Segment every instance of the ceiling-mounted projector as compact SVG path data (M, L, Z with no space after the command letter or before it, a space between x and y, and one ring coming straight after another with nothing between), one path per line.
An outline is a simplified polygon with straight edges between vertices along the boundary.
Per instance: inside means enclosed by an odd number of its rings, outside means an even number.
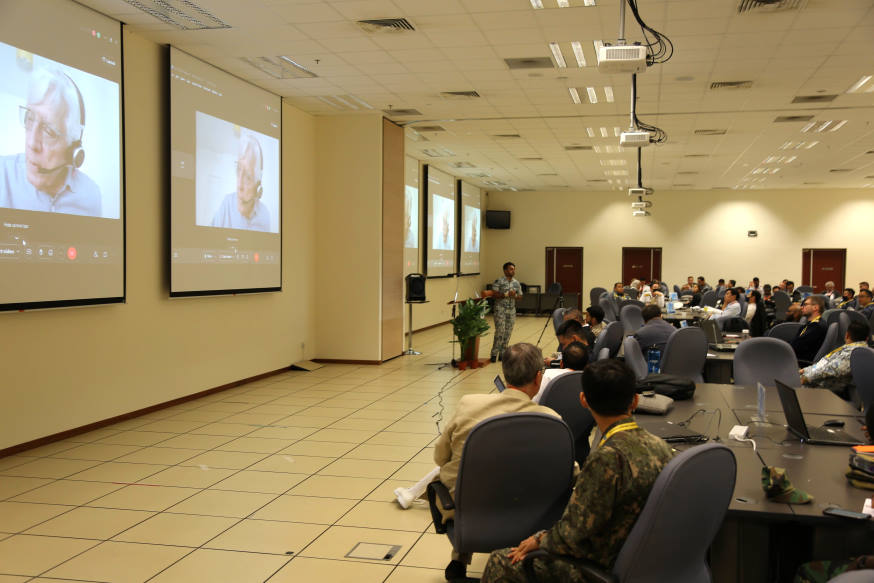
M649 211L636 209L632 211L632 216L635 217L641 217L650 216L652 215L648 212Z
M619 146L622 147L630 148L634 147L639 148L647 146L651 143L650 138L651 136L649 132L637 129L630 129L620 134Z
M605 45L599 47L597 56L598 60L598 70L603 73L608 74L635 73L641 73L645 71L647 66L647 50L645 46L635 45Z
M654 189L647 187L633 187L628 189L628 195L631 196L638 196L638 197L646 195L650 195L654 193Z

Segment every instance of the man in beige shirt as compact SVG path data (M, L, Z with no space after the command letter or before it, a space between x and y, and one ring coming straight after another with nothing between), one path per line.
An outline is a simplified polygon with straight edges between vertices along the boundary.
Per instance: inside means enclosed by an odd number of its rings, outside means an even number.
M421 497L429 483L438 477L454 497L460 459L466 439L471 430L481 421L500 414L522 412L536 412L559 416L553 409L535 404L531 399L538 393L543 377L543 358L540 348L528 343L518 343L507 348L501 358L502 368L507 387L502 393L464 395L459 401L453 416L444 429L435 446L434 459L439 466L410 488L398 488L394 492L400 505L407 509L414 499ZM458 555L453 552L452 561L446 570L447 578L462 578L471 557ZM454 513L442 510L444 521L450 519Z

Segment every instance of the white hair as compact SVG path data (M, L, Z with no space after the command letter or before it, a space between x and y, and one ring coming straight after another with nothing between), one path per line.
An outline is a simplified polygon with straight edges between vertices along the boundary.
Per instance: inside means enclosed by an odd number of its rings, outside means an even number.
M260 144L254 135L245 131L241 136L238 147L238 161L251 158L254 162L254 176L256 183L261 181L263 166L263 156Z
M67 143L71 144L75 141L80 140L83 132L84 103L80 103L80 96L77 88L69 77L58 69L46 69L40 68L35 70L30 80L28 91L28 104L33 104L46 102L55 106L62 104L66 107L64 118L64 130Z

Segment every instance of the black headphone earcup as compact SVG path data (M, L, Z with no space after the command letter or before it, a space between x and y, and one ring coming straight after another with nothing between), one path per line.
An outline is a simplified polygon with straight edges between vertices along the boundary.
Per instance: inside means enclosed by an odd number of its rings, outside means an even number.
M77 169L81 167L84 162L85 157L85 153L83 147L82 149L81 142L78 141L71 145L71 163L73 167Z

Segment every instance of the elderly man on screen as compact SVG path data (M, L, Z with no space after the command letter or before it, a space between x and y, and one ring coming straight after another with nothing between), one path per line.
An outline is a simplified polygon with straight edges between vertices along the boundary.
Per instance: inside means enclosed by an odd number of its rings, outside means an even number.
M80 170L85 155L82 146L85 121L85 104L78 88L69 76L57 69L37 69L30 78L26 105L19 106L19 116L25 131L25 153L0 157L0 207L14 209L101 217L102 201L98 185Z
M236 168L236 191L225 196L211 223L215 227L264 231L270 231L270 216L267 207L260 201L263 191L262 185L263 155L261 147L256 138L245 132L240 138Z

